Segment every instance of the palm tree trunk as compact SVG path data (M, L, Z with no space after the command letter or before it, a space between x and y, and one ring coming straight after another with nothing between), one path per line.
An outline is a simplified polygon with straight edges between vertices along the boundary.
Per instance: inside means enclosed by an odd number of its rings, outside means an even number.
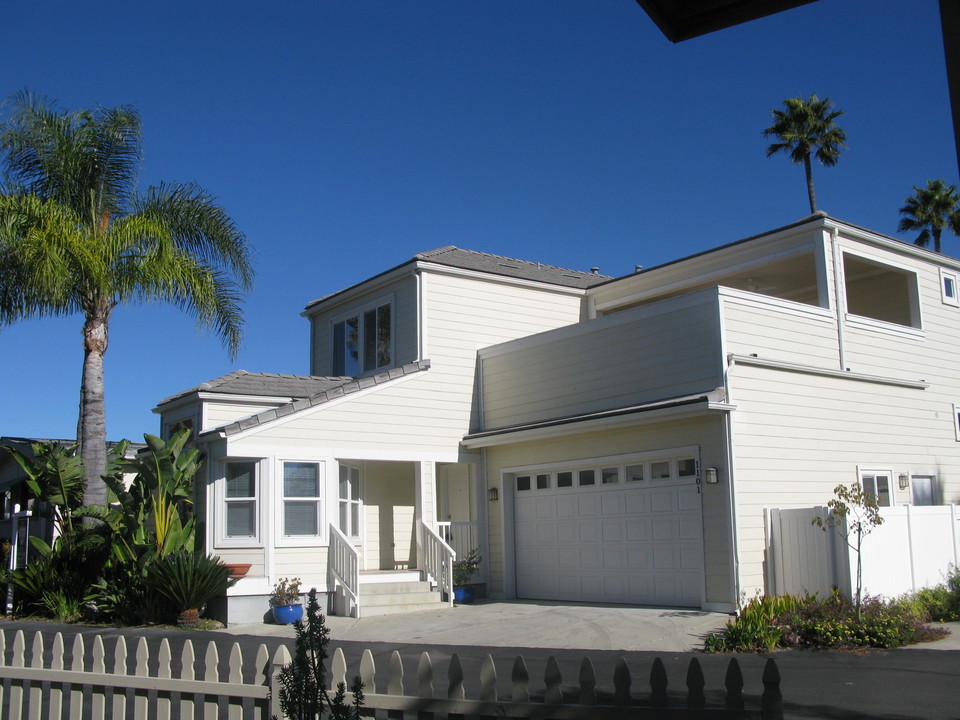
M80 419L80 441L86 484L84 499L85 504L106 505L107 488L101 477L105 473L106 463L105 393L103 377L103 359L108 343L108 320L107 313L87 315L83 330L84 346L84 357Z
M941 251L941 229L937 227L933 227L932 232L934 240L934 246L935 252L940 253Z
M808 191L811 214L817 213L817 211L814 187L812 175L812 169L809 151L804 158L804 166Z

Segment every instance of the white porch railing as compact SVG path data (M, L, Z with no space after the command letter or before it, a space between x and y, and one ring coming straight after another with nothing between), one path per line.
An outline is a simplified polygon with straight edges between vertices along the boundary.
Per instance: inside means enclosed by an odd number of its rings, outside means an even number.
M459 558L465 558L475 548L480 548L480 523L476 521L467 522L453 521L437 522L439 534L451 547ZM486 577L485 563L482 559L478 575L481 579Z
M439 589L446 593L448 605L453 606L453 562L458 554L444 540L438 532L421 520L420 524L421 536L421 555L419 561L421 571L433 577Z
M360 557L357 549L337 526L330 524L329 558L328 564L331 582L334 608L339 614L349 615L360 619L361 607L359 592L359 579ZM340 597L343 601L338 604Z

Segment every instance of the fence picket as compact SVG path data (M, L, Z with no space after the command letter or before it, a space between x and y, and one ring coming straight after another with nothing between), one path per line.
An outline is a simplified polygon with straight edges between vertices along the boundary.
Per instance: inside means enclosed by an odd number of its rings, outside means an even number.
M136 660L134 674L137 677L149 677L149 652L145 636L141 636L138 642L135 657ZM134 696L133 705L135 718L143 718L147 717L148 707L148 692L146 688L139 688L134 690Z
M360 665L360 675L361 679L364 684L365 692L376 693L375 666L374 659L372 653L369 649L365 649L362 654Z
M725 707L730 710L742 710L744 707L744 700L742 692L744 684L742 672L738 660L734 657L729 662L725 677L726 698L725 703Z
M548 658L544 676L545 687L544 702L548 704L561 704L563 701L561 685L562 685L562 677L558 663L553 655Z
M281 645L275 652L270 666L269 677L270 703L269 713L271 717L284 718L280 703L280 672L282 668L291 662L291 657L286 645ZM338 647L336 652L339 652L342 660L342 653ZM335 664L337 659L337 655L335 652L334 659Z
M29 716L31 720L41 720L41 707L43 699L42 688L41 682L33 680L30 684L29 701L30 705ZM40 631L36 631L33 640L30 666L33 668L43 668L43 653L44 645L42 635Z
M596 705L598 701L596 691L596 676L594 667L592 662L586 655L582 660L578 679L580 687L579 704L584 705Z
M158 651L158 660L157 677L163 679L169 679L172 675L171 665L172 655L167 638L163 638ZM157 720L170 720L172 715L172 710L171 693L160 690L157 695Z
M761 712L764 719L782 717L782 695L779 687L780 683L780 675L778 667L772 658L768 658L763 671L762 680L764 688L761 699Z
M497 675L494 661L491 655L487 654L482 663L480 671L480 693L479 700L487 702L497 702L497 694L496 685Z
M417 693L419 697L423 697L430 698L434 696L433 685L433 675L432 662L428 654L425 650L421 655L418 665L418 688Z
M82 717L83 699L84 692L82 684L75 683L70 685L70 720L81 720ZM83 638L82 634L76 634L72 646L71 671L76 672L83 672L84 668L84 656L85 650Z
M403 683L403 677L404 673L402 660L399 652L395 649L391 654L388 669L388 680L386 694L396 696L403 696L404 692ZM396 718L402 720L404 712L396 710L388 710L387 718Z
M511 674L512 689L511 698L513 703L525 703L529 702L529 673L524 660L522 656L518 655L514 661Z
M341 648L335 648L331 669L331 674L330 685L331 689L335 689L340 683L346 684L346 677L347 667L344 654Z
M96 635L94 639L93 650L93 659L92 672L101 674L105 673L105 654L102 636ZM105 694L97 691L93 688L91 699L91 717L97 718L105 716L106 707Z
M219 682L219 655L215 641L209 641L207 647L204 660L205 665L204 670L204 681L208 683L215 683ZM205 693L203 697L203 714L204 720L218 720L218 696Z
M192 641L188 638L184 644L181 654L181 679L191 680L195 680L195 653ZM181 720L195 720L196 716L196 698L194 693L180 693L180 714Z
M19 720L21 717L21 710L23 703L23 693L24 687L22 682L11 683L10 696L11 720ZM24 658L25 654L25 642L24 635L22 630L18 630L15 635L13 647L13 654L11 660L11 667L16 668L21 668L25 666Z
M464 680L464 675L460 659L458 653L453 653L450 659L448 671L448 684L447 699L465 699Z
M632 680L630 672L625 659L621 656L617 662L614 669L614 704L623 706L632 705L631 688Z
M242 671L242 664L243 662L241 650L239 644L235 642L232 647L228 661L228 677L227 681L232 684L243 684ZM227 720L242 720L243 714L242 698L227 696L228 709Z
M49 694L49 701L47 713L47 717L52 718L61 718L63 713L63 685L60 683L51 683ZM53 643L51 649L51 670L56 671L64 670L64 644L62 633L57 632L54 637Z
M651 691L650 704L654 707L668 707L667 689L668 681L665 667L661 659L657 656L654 660L651 670L650 679Z
M113 675L125 675L127 672L127 650L125 638L121 635L117 639L114 652L114 660ZM113 717L124 718L126 712L127 702L126 693L122 690L114 689L113 694L112 705Z
M704 708L706 704L704 693L705 679L699 661L695 657L690 660L686 677L687 693L687 706L691 708Z

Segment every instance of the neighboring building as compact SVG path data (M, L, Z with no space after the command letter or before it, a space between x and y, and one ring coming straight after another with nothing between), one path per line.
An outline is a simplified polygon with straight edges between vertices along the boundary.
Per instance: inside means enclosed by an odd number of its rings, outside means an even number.
M193 425L207 457L206 491L198 500L208 550L231 562L252 563L250 574L229 592L230 621L256 620L266 607L265 596L279 577L297 576L327 592L342 584L330 574L348 544L364 571L422 569L422 542L438 525L460 552L477 545L484 556L483 580L489 597L652 604L732 611L739 597L765 587L765 510L826 504L836 484L860 481L886 504L955 502L960 495L960 371L951 360L960 328L960 262L819 214L791 226L617 279L445 247L306 306L311 328L311 377L235 372L160 402L164 435L181 422Z

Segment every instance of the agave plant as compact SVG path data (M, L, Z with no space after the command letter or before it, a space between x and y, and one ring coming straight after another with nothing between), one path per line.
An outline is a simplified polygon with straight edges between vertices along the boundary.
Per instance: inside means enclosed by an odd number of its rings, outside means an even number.
M235 583L236 579L230 577L230 570L219 562L219 558L201 553L185 552L176 552L157 558L147 566L144 581L148 589L158 593L170 601L178 613L177 622L179 626L190 627L197 625L200 609L211 600L219 596Z

